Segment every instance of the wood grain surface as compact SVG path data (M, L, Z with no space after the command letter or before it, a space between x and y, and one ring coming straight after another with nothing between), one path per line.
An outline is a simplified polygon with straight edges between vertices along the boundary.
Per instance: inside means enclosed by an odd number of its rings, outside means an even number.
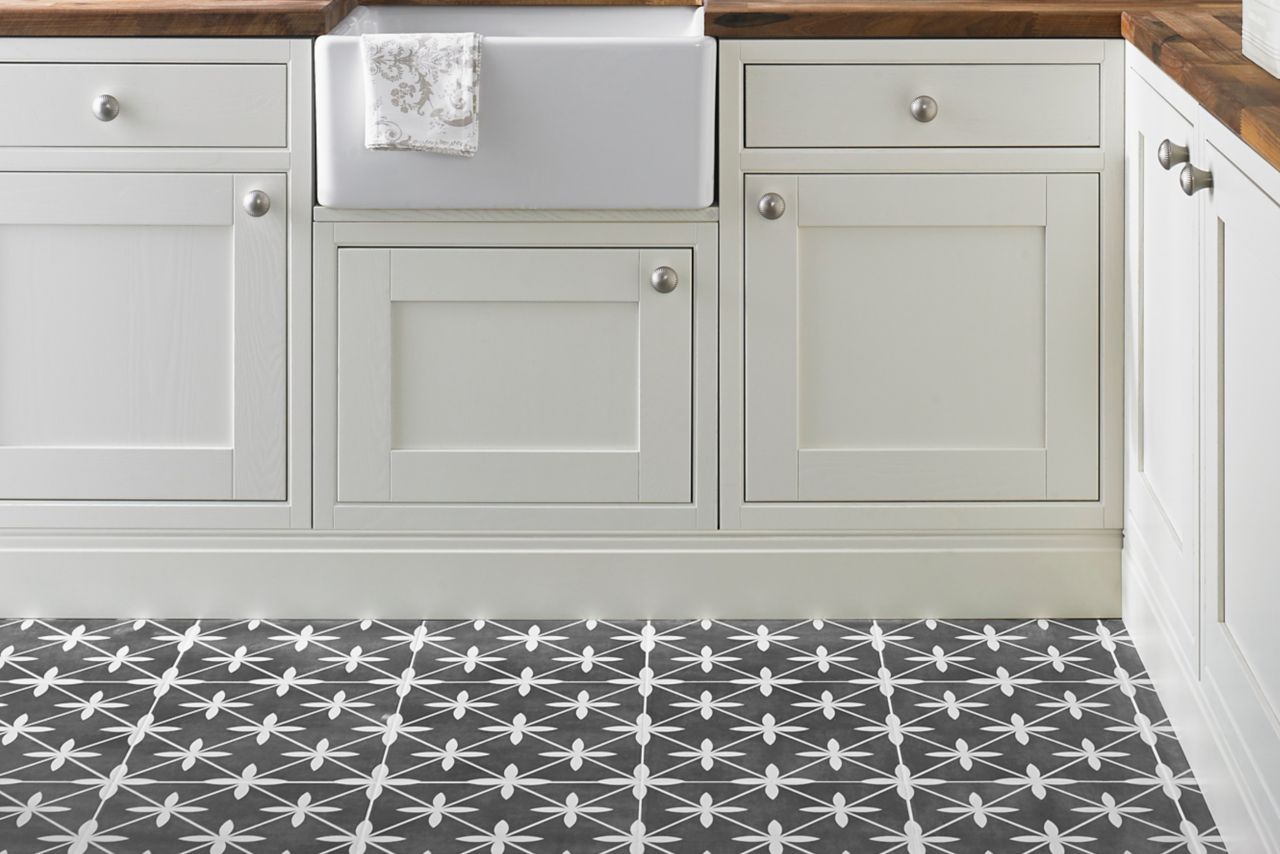
M706 33L724 38L1120 38L1122 13L1155 6L1176 9L1199 5L1191 0L706 0Z
M1246 58L1241 51L1241 13L1239 5L1227 8L1163 9L1124 14L1124 36L1198 101L1210 113L1239 136L1273 166L1280 169L1280 81Z
M359 4L361 0L0 0L0 36L240 36L307 37L325 34ZM485 0L485 5L700 5L699 0ZM363 0L364 4L433 5L468 5L472 0Z

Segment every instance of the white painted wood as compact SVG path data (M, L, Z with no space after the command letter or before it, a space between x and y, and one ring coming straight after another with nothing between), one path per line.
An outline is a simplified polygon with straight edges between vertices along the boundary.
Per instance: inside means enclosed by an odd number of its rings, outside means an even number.
M857 176L747 176L746 213L747 501L1025 500L1097 498L1098 192L1095 176L996 175L865 175ZM789 181L787 213L779 220L764 220L754 209L758 196Z
M804 40L723 40L720 46L720 207L743 210L743 216L721 218L720 441L721 526L732 529L868 529L1106 527L1118 530L1122 521L1123 457L1123 193L1124 43L1119 40ZM817 173L901 174L910 173L1096 174L1098 268L1096 377L1097 385L1094 500L984 501L746 501L745 472L752 411L750 393L742 394L750 354L743 303L751 298L748 233L755 228L755 191L744 193L744 181ZM1097 147L999 148L995 147L952 148L890 147L852 149L747 148L745 111L747 66L906 66L931 65L1081 65L1098 69ZM865 207L879 211L895 202L891 194ZM1082 360L1073 376L1086 378L1089 363ZM798 454L794 465L782 460L782 473L798 469ZM1076 470L1072 477L1082 481L1090 472ZM788 418L770 414L786 428Z
M1272 606L1278 592L1271 539L1278 504L1274 488L1280 469L1274 438L1280 407L1272 366L1280 356L1269 321L1280 308L1273 283L1280 256L1280 175L1136 50L1128 49L1131 118L1129 176L1132 195L1129 270L1133 380L1127 395L1132 472L1125 543L1125 614L1171 714L1225 841L1233 851L1280 853L1280 673L1273 654L1278 634ZM1161 172L1139 162L1166 132L1186 137L1194 164L1213 173L1214 187L1191 198L1157 189Z
M693 261L691 251L655 249L639 252L639 336L637 356L639 376L638 385L638 500L645 503L686 502L692 501L692 406L693 366L692 361ZM677 278L676 290L667 294L660 293L651 286L650 277L663 266L673 270Z
M878 64L1015 64L1046 63L1098 64L1105 61L1108 44L1116 44L1121 40L1075 39L997 39L752 39L729 43L739 45L740 63L835 64L859 63Z
M675 530L715 526L714 481L715 391L714 360L696 355L714 341L715 291L695 283L715 280L714 223L575 223L529 222L466 223L356 222L316 224L317 434L315 518L319 527L457 530ZM343 407L338 361L346 318L338 316L338 259L362 252L384 252L391 277L382 311L396 319L390 338L381 342L393 361L386 398L394 403L387 454L389 498L361 502L337 496L341 470L338 412ZM529 494L537 478L496 479L486 474L510 451L525 453L524 471L534 471L554 454L582 452L577 460L604 459L604 452L626 452L638 458L626 497L588 504L613 475L597 468L596 482L568 483L586 469L561 466L547 477L579 491L554 493L555 484L543 483L543 500ZM673 266L681 282L674 293L660 295L648 285L652 266ZM467 279L460 287L433 273L440 268ZM467 485L457 473L469 465L478 473ZM646 397L641 388L661 380L666 385ZM448 473L452 481L422 475L429 470ZM473 491L495 484L488 497ZM441 399L458 401L456 406L438 406ZM398 296L432 299L396 302Z
M1115 616L1120 602L1117 533L996 535L749 536L729 534L626 536L423 536L282 532L253 536L10 536L0 539L0 581L12 611L35 616L91 616L106 611L144 616L399 617L657 617L673 614L725 617L1086 617ZM618 582L643 577L644 585Z
M234 473L246 498L284 498L285 474L283 350L286 332L280 305L285 291L283 178L263 177L282 196L276 217L240 218L234 175L4 174L0 179L0 329L0 443L7 461L0 479L0 497L8 499L235 499L231 467L210 462L244 451ZM49 193L25 219L17 209L20 198L41 183Z
M195 147L279 147L286 144L286 69L285 65L128 64L41 64L0 62L0 97L17 120L0 123L0 146L115 147L186 146ZM111 121L100 121L92 113L93 100L100 94L112 94L120 103L119 115Z
M800 444L798 423L799 315L797 290L799 273L797 216L800 206L797 177L784 175L746 176L744 207L746 254L744 268L746 307L744 314L747 374L745 435L748 452L746 488L747 499L794 500L800 498L798 455ZM761 198L771 192L781 196L787 206L779 218L768 221L755 210Z
M391 450L392 489L390 500L398 502L440 502L625 503L639 501L640 452L635 450L483 450L455 449L443 450Z
M106 497L116 500L162 499L208 500L227 499L233 494L233 462L231 448L159 447L21 447L0 447L0 479L6 499L52 499Z
M1158 603L1159 594L1149 586L1149 564L1133 546L1138 534L1126 532L1123 565L1123 618L1171 722L1217 824L1217 831L1230 851L1274 854L1279 848L1263 840L1256 818L1258 809L1250 787L1254 780L1245 777L1233 755L1241 755L1239 734L1212 709L1195 670L1185 658L1180 630L1167 623L1172 613Z
M386 251L374 249L350 249L339 251L337 281L337 444L338 452L337 497L345 501L389 501L391 497L391 334L390 257Z
M934 147L988 147L1095 146L1099 144L1099 65L982 65L976 64L864 65L746 65L746 143L749 148ZM916 96L932 96L938 104L937 117L924 123L913 118L908 107Z
M286 63L297 63L301 60L296 46L305 45L309 57L311 40L207 38L133 38L35 37L31 38L5 38L0 45L0 59L7 62L72 63Z
M104 143L88 146L0 146L0 168L8 184L0 202L0 244L8 240L0 262L11 290L20 265L30 266L29 282L61 280L75 295L59 301L57 288L33 289L25 294L61 316L60 322L31 324L47 341L7 334L2 348L52 348L53 359L43 359L45 385L73 389L36 407L0 407L0 417L16 415L5 429L23 429L42 448L69 461L41 479L45 494L63 492L54 485L112 478L111 469L70 463L136 453L156 466L125 464L118 488L90 490L101 498L0 499L0 527L263 528L310 525L311 425L310 209L314 202L311 173L311 41L258 39L40 39L0 39L0 70L26 63L33 80L68 79L63 70L125 70L138 83L159 80L172 68L203 86L223 68L222 90L208 95L212 108L200 114L199 96L186 91L178 125L147 126L147 132L191 126L219 112L226 124L188 146L137 148ZM264 220L280 222L262 232L240 230L236 177L274 182L273 210ZM269 96L280 107L270 124L273 148L193 147L265 124L251 107ZM227 460L212 491L176 486L211 466L170 462L183 454ZM270 410L236 409L235 397L267 398L269 385L276 387ZM258 280L278 276L270 288L255 288L233 274L238 259ZM271 92L237 91L236 80L260 80L266 71ZM233 378L237 355L263 375ZM53 347L61 335L76 342L71 348ZM117 334L133 315L132 337ZM236 311L249 325L235 335ZM264 254L273 242L280 249L273 261ZM123 291L135 293L133 301L112 298ZM240 432L238 473L233 438ZM171 81L145 91L172 91ZM251 493L271 500L244 500Z
M1185 147L1194 144L1191 122L1136 73L1130 72L1127 93L1129 120L1126 150L1128 179L1130 262L1128 277L1130 394L1127 528L1141 537L1151 557L1148 583L1178 641L1176 648L1190 666L1196 667L1199 624L1199 319L1198 205L1184 195L1178 183L1178 168L1165 171L1155 158L1163 139Z
M663 222L717 222L720 208L713 206L699 209L583 210L555 209L548 210L524 209L441 209L421 210L385 209L346 209L315 206L313 216L315 222L553 222L576 223Z
M1061 500L1097 499L1099 495L1099 410L1100 312L1099 187L1097 177L1089 175L1051 175L1046 177L1046 215L1044 252L1045 286L1044 376L1045 392L1045 498Z
M1274 846L1280 839L1280 662L1274 651L1280 636L1273 605L1280 597L1280 579L1275 570L1274 526L1280 503L1275 487L1280 478L1280 448L1274 439L1280 426L1280 389L1274 376L1280 349L1271 321L1280 311L1280 293L1275 286L1280 260L1280 203L1249 177L1266 169L1273 186L1280 183L1273 169L1262 165L1238 140L1203 121L1203 165L1214 175L1214 188L1206 201L1203 237L1208 368L1205 375L1207 465L1203 496L1212 516L1205 533L1202 680L1211 702L1242 736L1235 759L1242 765L1264 837Z
M1005 173L1102 172L1109 159L1101 148L1073 147L1004 148L970 148L854 148L832 149L763 148L744 149L734 155L744 173L782 172L789 173L817 173L850 172L860 173L945 172L969 173L980 172Z
M287 365L286 314L286 251L288 203L285 175L236 175L232 198L242 201L235 210L233 278L234 282L234 416L233 433L234 453L233 498L237 500L283 500L286 496ZM243 208L243 200L250 192L265 192L271 200L270 210L262 217L253 217Z
M345 502L498 502L571 503L687 502L691 501L692 259L688 249L341 249L338 279L338 500ZM684 286L662 295L647 284L653 268L672 265Z

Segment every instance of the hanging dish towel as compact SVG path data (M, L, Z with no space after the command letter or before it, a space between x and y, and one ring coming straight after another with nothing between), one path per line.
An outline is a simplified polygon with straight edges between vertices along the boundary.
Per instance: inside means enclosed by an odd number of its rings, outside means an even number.
M360 36L364 64L366 113L365 148L376 150L416 150L471 157L478 147L478 88L482 37L474 33L451 33L443 34L381 34Z

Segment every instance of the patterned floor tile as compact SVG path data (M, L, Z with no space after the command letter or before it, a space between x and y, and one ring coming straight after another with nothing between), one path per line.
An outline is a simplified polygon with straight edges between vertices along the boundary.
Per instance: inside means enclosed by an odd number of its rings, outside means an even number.
M1132 643L1117 620L558 621L0 620L0 854L425 854L898 854L909 851L967 854L1222 852L1213 820Z

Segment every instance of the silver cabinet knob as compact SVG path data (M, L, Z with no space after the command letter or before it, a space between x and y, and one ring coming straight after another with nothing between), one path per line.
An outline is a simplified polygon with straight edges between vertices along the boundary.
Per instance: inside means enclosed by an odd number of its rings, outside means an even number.
M1189 197L1204 189L1212 188L1213 184L1212 173L1198 168L1188 163L1179 174L1180 186Z
M260 217L266 214L270 210L271 204L271 200L268 194L260 190L252 190L243 197L242 204L244 209L251 217Z
M660 266L653 271L650 280L651 286L658 292L664 294L669 293L675 290L678 284L678 276L675 270L668 266Z
M100 94L94 100L92 106L92 111L95 118L103 122L108 122L113 120L119 115L120 109L120 104L118 100L115 96L108 94Z
M1170 139L1165 139L1159 145L1157 151L1157 160L1162 169L1169 170L1175 165L1189 162L1190 158L1189 148L1173 143Z
M926 123L933 121L936 117L938 113L938 106L937 102L933 97L926 95L921 95L912 100L910 106L910 112L913 118L919 122Z
M785 201L780 195L770 192L762 196L759 200L757 207L760 215L766 219L775 220L779 218L784 214L786 207Z

